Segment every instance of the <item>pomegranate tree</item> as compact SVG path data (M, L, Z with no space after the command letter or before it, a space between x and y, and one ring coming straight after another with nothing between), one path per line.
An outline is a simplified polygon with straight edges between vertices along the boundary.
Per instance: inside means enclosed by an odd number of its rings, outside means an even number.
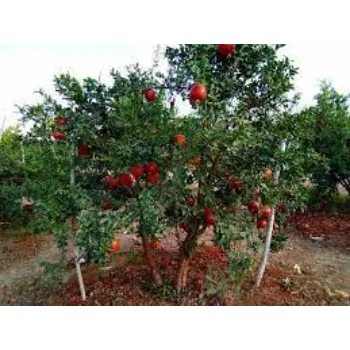
M282 45L181 45L177 48L167 48L166 55L170 68L164 83L174 92L180 93L185 101L189 101L196 112L194 116L190 116L179 123L185 129L183 133L188 141L187 148L178 152L174 161L177 165L173 169L175 180L170 190L172 200L168 213L174 225L179 225L186 231L180 247L180 260L177 281L178 293L186 287L191 260L196 250L199 238L209 231L213 229L218 243L227 248L232 246L232 241L243 240L247 248L262 250L262 245L257 230L265 230L274 219L272 208L283 199L290 201L302 200L292 195L293 189L300 188L302 176L302 166L307 150L298 151L294 142L297 138L295 134L289 134L293 127L288 109L294 101L289 98L296 70L287 58L279 58L278 52ZM293 170L294 176L291 180L287 172L282 174L280 183L274 182L274 170L283 164ZM279 150L282 141L290 141L288 150L284 154ZM195 198L195 205L183 206L187 198ZM191 160L195 157L200 157L201 161L195 168ZM188 85L191 91L188 96ZM252 100L260 102L252 104Z
M277 56L281 45L246 45L220 44L216 45L183 45L165 50L170 69L164 75L143 71L137 66L128 69L127 74L112 71L113 82L110 87L90 78L81 83L67 74L55 79L56 89L65 100L62 104L43 93L44 103L39 106L22 108L24 119L34 121L34 126L27 138L29 142L39 144L42 149L40 175L26 189L36 201L36 209L42 230L51 229L64 252L70 239L75 243L77 265L83 257L86 262L100 263L107 261L112 251L117 252L120 248L115 236L117 229L136 233L141 241L145 257L156 285L162 286L164 276L158 268L156 251L159 240L175 229L179 232L179 264L175 284L179 293L186 288L192 259L202 236L213 231L215 243L229 252L227 256L237 262L237 247L242 250L239 254L262 251L261 231L273 225L278 204L283 203L291 209L306 198L301 186L306 163L316 159L310 150L298 148L298 137L289 108L292 104L290 96L296 71L288 59ZM195 109L191 115L178 117L173 99L169 105L169 97L178 94ZM283 140L288 146L285 152L281 152L280 145ZM287 215L286 211L277 213L279 221ZM247 262L254 259L244 258L244 266L251 267Z
M32 196L37 199L36 211L42 229L52 229L63 252L70 241L74 242L76 248L76 260L91 263L102 263L108 260L117 229L129 230L137 226L136 233L142 241L146 260L150 267L155 283L161 286L162 278L158 270L153 252L155 243L164 233L165 216L163 203L166 191L167 170L171 165L170 155L186 145L186 140L172 121L173 111L167 103L165 92L160 91L156 93L153 87L160 85L150 73L142 72L138 66L128 69L127 75L123 75L116 71L112 71L113 85L108 87L92 79L86 79L82 84L67 74L55 79L56 89L69 104L63 106L42 92L44 103L38 108L26 107L22 109L24 119L34 121L34 126L27 138L29 142L40 144L43 148L43 156L40 186L32 182L28 189ZM53 142L49 135L54 135Z

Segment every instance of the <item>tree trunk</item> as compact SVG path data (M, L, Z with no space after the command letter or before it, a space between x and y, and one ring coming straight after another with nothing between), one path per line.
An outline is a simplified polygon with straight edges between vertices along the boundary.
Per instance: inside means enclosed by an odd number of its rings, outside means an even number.
M180 249L180 259L179 268L176 286L177 293L180 294L187 286L188 275L189 269L189 265L196 247L198 238L205 231L199 231L199 226L198 224L194 233L189 233L182 245Z
M178 294L180 294L182 291L182 286L183 276L185 264L185 260L183 258L181 261L180 259L179 269L177 278L176 289Z
M177 223L176 228L176 235L178 246L181 247L181 229L180 231L179 226Z
M182 279L182 287L183 289L187 287L188 275L189 269L190 259L186 259L184 262L184 267Z
M157 286L161 286L163 285L163 281L161 276L158 270L156 262L151 252L150 242L148 238L142 238L143 248L144 252L144 256L149 267L150 267L153 279Z
M345 179L340 182L341 184L348 193L349 195L350 193L350 183L349 179Z
M188 274L189 268L190 258L183 257L180 261L176 287L177 293L179 294L186 288L187 284Z

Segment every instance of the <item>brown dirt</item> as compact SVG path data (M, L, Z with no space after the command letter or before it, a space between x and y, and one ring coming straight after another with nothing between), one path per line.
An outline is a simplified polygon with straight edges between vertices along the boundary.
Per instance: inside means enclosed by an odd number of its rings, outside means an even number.
M18 262L27 263L31 260L31 258L35 257L42 251L47 249L52 243L51 237L47 236L28 236L13 238L7 236L5 237L0 237L0 273L5 271L17 264Z
M321 305L350 305L350 298L344 298L341 294L350 294L350 255L326 247L322 244L307 240L299 235L303 233L297 232L292 235L289 244L289 248L279 253L273 255L269 265L261 288L258 292L254 291L244 300L244 305L308 305L312 306Z
M53 305L85 305L91 306L98 305L149 306L170 305L168 306L183 305L198 305L200 295L203 290L205 277L209 268L220 268L225 266L224 252L212 247L202 247L191 261L191 275L189 279L188 293L180 300L176 298L174 293L170 288L176 282L171 278L174 277L178 267L178 258L175 252L170 253L162 248L157 250L157 261L167 284L164 288L157 290L147 281L151 281L151 275L149 270L142 258L137 262L130 261L130 256L127 254L115 256L111 266L119 266L99 276L99 271L95 268L90 267L84 272L86 286L88 290L92 290L90 297L86 303L82 304L79 295L79 291L75 280L72 280L60 294L56 295Z
M350 305L350 249L350 214L334 215L327 215L320 213L311 213L306 215L299 215L291 220L299 230L292 230L287 249L272 256L261 289L256 292L253 287L254 274L247 280L239 294L231 298L232 305ZM104 269L93 267L84 267L83 272L89 301L83 305L208 305L227 305L225 301L201 296L204 289L207 270L214 267L224 270L225 266L224 258L225 253L213 248L202 248L192 261L189 282L189 288L183 298L177 299L171 287L173 282L169 276L173 276L177 268L177 257L175 253L177 247L175 235L163 242L157 252L157 261L167 282L164 288L156 290L149 282L151 278L149 270L143 260L139 242L132 236L122 235L122 252L113 256L108 267ZM40 290L29 282L25 288L17 289L23 279L39 277L42 271L39 267L39 261L46 259L52 262L57 256L53 240L48 237L34 237L0 239L1 258L0 263L0 302L5 305L82 305L73 268L71 278L65 286L54 291L44 288ZM209 246L211 234L209 232L202 241Z
M321 242L321 246L328 248L333 248L345 252L350 253L350 213L342 213L326 214L322 212L311 212L304 215L295 216L290 220L305 238L312 241L317 242L317 241Z

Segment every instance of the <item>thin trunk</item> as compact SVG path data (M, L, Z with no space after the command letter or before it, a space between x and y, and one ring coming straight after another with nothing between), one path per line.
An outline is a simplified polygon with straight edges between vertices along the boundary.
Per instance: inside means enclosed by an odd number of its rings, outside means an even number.
M23 165L24 164L26 163L26 159L24 145L23 139L22 138L21 145L22 161ZM25 124L23 122L22 127L22 132L24 133Z
M338 184L342 185L346 191L350 194L350 180L346 178L342 178L336 174L334 176L336 180L337 182L338 180Z
M344 180L337 178L337 180L340 184L341 185L342 185L345 189L347 185L345 180Z
M153 278L157 286L161 286L163 285L163 281L161 276L158 270L156 262L151 252L150 242L148 238L142 238L143 247L144 253L145 258L149 267L150 267Z
M179 295L187 286L189 267L190 262L194 251L197 244L198 237L204 232L204 230L198 232L199 228L199 223L198 223L195 231L193 231L197 233L189 233L187 236L180 249L180 260L177 280L176 289Z
M185 265L185 261L183 258L180 262L179 266L179 270L177 278L176 289L178 294L180 294L182 292L183 288L183 276Z
M182 278L182 287L183 289L187 287L188 275L189 269L190 259L186 259L184 262L184 268Z
M350 193L350 180L348 179L344 179L343 182L343 184L342 184L345 189L348 193L349 195Z
M189 268L190 258L183 257L180 262L178 275L177 280L176 289L178 294L182 294L180 293L186 288L187 284Z
M197 234L189 233L186 238L181 247L180 248L180 257L179 268L176 287L177 293L179 294L186 288L187 284L187 279L189 268L189 264L191 257L191 255L188 251L188 245L196 239L196 235Z
M176 236L179 247L181 247L181 229L180 231L179 226L180 225L176 224Z
M186 238L180 247L180 259L178 276L176 286L177 293L180 294L187 286L189 267L190 261L197 245L197 241L199 236L204 233L205 229L200 230L200 222L197 217L195 227L193 231L188 233ZM199 204L201 201L201 189L203 185L202 181L199 182L197 199Z
M263 253L262 261L259 268L257 277L256 286L258 288L260 288L262 280L264 276L270 253L273 231L275 222L276 212L276 208L273 208L271 218L270 216L269 223L267 233L265 240L264 252ZM275 173L275 177L274 179L277 186L279 180L281 169L281 167L278 167ZM281 145L281 148L282 152L286 152L286 143L284 140Z

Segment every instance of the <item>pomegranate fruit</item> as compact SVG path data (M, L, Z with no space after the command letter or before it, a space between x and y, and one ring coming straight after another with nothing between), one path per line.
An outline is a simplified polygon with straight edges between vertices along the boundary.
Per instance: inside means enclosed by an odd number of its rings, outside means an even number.
M204 102L207 98L207 92L206 88L203 84L197 83L193 85L190 92L190 99L191 103L202 102Z

